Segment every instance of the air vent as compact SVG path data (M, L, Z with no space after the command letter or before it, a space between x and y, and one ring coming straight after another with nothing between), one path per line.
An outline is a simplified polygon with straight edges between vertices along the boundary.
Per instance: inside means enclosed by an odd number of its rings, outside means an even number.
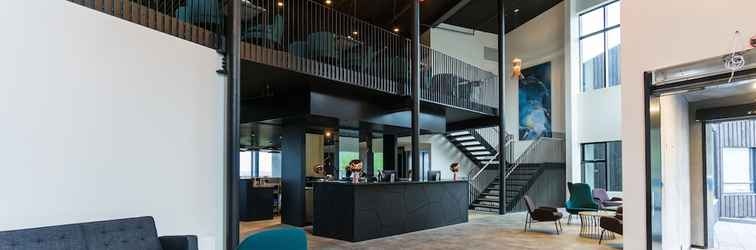
M489 47L484 47L484 59L490 61L494 62L498 62L498 49Z

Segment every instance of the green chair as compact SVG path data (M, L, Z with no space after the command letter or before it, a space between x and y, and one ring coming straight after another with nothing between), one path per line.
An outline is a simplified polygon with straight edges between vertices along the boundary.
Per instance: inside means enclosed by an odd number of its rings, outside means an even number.
M236 250L307 250L307 239L304 230L297 228L278 228L256 233L246 238Z
M568 183L568 188L570 193L570 197L565 205L566 209L569 214L568 219L568 224L570 224L571 218L572 215L576 215L581 212L586 211L596 211L599 209L599 205L593 200L591 188L588 184L582 183Z
M378 52L370 46L365 47L360 47L349 50L342 52L340 57L343 62L345 67L358 71L366 71L372 68L375 62Z
M289 53L293 55L305 58L307 58L309 54L309 48L306 42L298 41L294 42L292 42L289 46Z
M339 53L336 47L336 34L329 32L316 32L308 35L307 41L311 58L315 58L329 60L333 61L339 58Z
M285 26L284 18L280 15L276 15L274 18L272 23L268 25L264 24L258 24L251 27L242 32L241 39L247 41L255 39L259 39L268 41L273 42L274 45L279 45L283 37L284 30Z
M203 24L220 25L222 21L218 0L187 0L186 4L178 8L175 12L177 19L184 22L195 24Z

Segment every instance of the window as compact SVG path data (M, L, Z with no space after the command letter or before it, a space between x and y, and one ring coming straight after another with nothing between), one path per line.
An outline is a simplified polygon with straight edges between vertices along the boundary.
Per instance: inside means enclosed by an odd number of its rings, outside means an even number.
M722 148L722 189L723 193L736 193L751 192L753 189L753 173L751 173L753 167L751 156L752 152L750 148Z
M601 188L610 191L622 191L621 142L617 141L615 142L587 143L582 145L582 172L583 182L589 185L593 188Z
M240 154L240 176L243 177L251 177L253 172L253 151L241 151Z
M281 153L273 151L257 151L257 155L252 158L257 161L256 169L252 169L257 172L253 175L260 177L281 177Z
M620 81L620 2L616 1L599 7L580 15L579 19L580 25L581 88L583 92L619 85Z

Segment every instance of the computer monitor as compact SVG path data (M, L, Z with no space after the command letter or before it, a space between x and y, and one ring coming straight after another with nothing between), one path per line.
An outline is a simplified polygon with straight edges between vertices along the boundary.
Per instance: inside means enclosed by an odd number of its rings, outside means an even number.
M428 171L428 181L440 181L441 177L441 172L439 171Z
M398 180L398 176L396 171L394 170L382 170L381 172L383 176L383 179L380 181L390 181L391 176L393 173L395 180Z

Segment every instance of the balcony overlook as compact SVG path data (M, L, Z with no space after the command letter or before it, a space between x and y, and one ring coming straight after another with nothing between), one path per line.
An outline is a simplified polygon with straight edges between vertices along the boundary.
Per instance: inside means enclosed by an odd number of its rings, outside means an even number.
M260 65L266 66L262 74L274 71L294 72L308 76L398 96L409 96L411 80L411 44L409 39L403 36L406 32L397 28L391 30L353 16L360 10L354 6L334 6L309 0L240 0L242 4L241 15L241 49L240 54L243 64ZM120 18L208 47L221 50L225 27L223 1L205 0L156 1L148 0L77 1L71 1ZM476 113L481 115L492 116L496 114L498 93L498 77L493 73L423 45L420 52L420 66L421 98L423 102ZM249 79L242 79L242 83L263 84L281 84L263 76L254 76ZM263 85L250 87L250 89L265 89ZM395 17L401 19L401 10L397 10ZM349 14L343 10L352 8L353 12Z

